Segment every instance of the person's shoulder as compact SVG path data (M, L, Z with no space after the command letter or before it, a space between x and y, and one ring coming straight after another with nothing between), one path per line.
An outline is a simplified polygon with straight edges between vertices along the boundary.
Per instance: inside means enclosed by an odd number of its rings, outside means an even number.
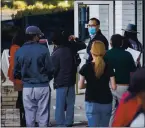
M115 50L112 48L108 50L107 49L106 54L111 53Z
M97 34L94 38L94 40L99 40L103 42L104 43L108 43L108 41L104 35L102 34Z
M108 50L107 49L105 56L104 57L110 56L110 55L114 53L114 50L112 49Z
M92 62L90 62L85 64L81 67L85 69L90 69L92 66Z
M124 49L124 54L128 57L132 57L131 53L125 50Z
M100 34L99 34L101 38L107 41L107 39L102 33L101 31Z
M10 50L10 54L12 54L16 52L20 47L20 46L13 44L12 46L11 44Z
M68 54L72 52L72 49L70 47L66 46L63 46L59 49L60 53L65 54L69 53Z
M108 39L101 33L100 35L106 40Z
M87 64L85 64L81 67L79 72L80 74L84 74L84 72L86 72L89 66L88 62Z
M15 52L15 56L19 56L21 53L23 48L22 47L18 48Z
M39 43L34 44L39 47L44 49L48 49L46 46Z
M15 50L16 48L16 50L20 48L21 47L15 44L13 44L12 46L11 44L10 50Z
M36 43L37 48L40 48L42 52L43 50L44 53L49 51L49 50L46 46L39 43Z
M55 48L55 49L52 54L52 56L57 56L58 55L59 56L63 54L64 53L66 53L66 50L70 49L66 47L60 47L62 46Z

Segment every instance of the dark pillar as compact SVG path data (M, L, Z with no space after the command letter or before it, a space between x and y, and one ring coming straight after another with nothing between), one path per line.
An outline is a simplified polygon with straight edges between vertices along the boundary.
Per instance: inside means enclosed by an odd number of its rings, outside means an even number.
M80 39L83 40L85 39L86 35L86 30L85 25L87 21L85 20L87 19L86 16L86 7L81 7L80 10L80 31L79 29L80 33Z
M142 20L143 26L143 31L142 29L143 33L143 50L144 48L143 53L143 63L145 67L145 1L143 0L142 0L142 4L143 14L143 22Z
M135 0L135 24L137 27L137 0Z

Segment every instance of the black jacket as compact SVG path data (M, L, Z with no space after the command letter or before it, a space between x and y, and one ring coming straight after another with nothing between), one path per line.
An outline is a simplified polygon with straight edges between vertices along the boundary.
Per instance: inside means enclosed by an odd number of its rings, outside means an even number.
M55 69L54 78L54 88L56 89L60 87L65 87L72 86L74 85L73 74L74 76L73 69L73 58L70 48L69 48L65 46L59 46L56 48L55 49L52 55L52 61L54 65Z
M56 89L60 87L64 87L73 86L75 85L76 79L77 66L74 60L75 60L74 58L76 53L80 50L85 49L86 47L85 43L82 42L77 40L76 42L68 42L68 44L64 46L59 46L55 48L53 52L51 58L52 56L52 61L54 65L55 69L54 78L54 88Z
M92 61L92 56L90 52L92 44L95 40L98 40L104 43L105 45L106 50L108 50L109 43L108 42L106 38L101 32L101 29L92 40L90 37L89 41L90 40L87 48L87 52L89 56L88 61L87 59L87 63Z
M130 39L131 38L124 38L123 45L122 47L125 49L129 48L127 47L134 49L131 44ZM136 40L132 40L136 42L137 46L137 50L141 52L143 52L143 47L141 43L137 40L135 41Z

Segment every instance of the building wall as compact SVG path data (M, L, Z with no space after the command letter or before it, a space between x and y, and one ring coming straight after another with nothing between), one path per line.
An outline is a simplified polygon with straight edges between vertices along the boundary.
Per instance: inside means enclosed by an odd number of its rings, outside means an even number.
M143 1L139 0L137 2L137 31L139 32L138 37L139 41L143 44L143 28L142 30L143 26L143 15L142 2Z
M135 24L135 20L136 16L135 11L135 0L130 0L132 1L115 1L115 33L117 33L123 35L124 33L125 32L120 29L125 29L128 24L130 23ZM139 32L138 35L138 39L143 45L143 31L142 26L143 28L142 24L143 20L142 19L143 14L141 13L143 12L142 7L142 2L141 0L137 0L137 31ZM143 54L141 58L141 64L143 61Z
M120 35L124 34L124 31L122 31L123 28L124 30L129 23L135 24L135 0L131 0L129 1L115 1L115 33L122 34ZM108 22L109 12L109 6L107 5L89 5L90 9L90 18L95 17L99 19L100 19L101 23L101 29L103 33L106 37L108 39L110 39L110 36L108 32L109 26L108 27L109 20ZM138 1L137 2L137 29L139 33L138 36L139 41L142 42L142 1L140 0Z
M131 1L115 1L115 33L118 33L122 35L122 34L125 32L121 30L124 29L125 29L128 24L129 23L133 23L134 25L135 21L135 3L133 0Z
M130 23L135 24L135 1L133 0L131 1L122 1L122 28L126 28L126 26Z
M122 1L116 1L115 4L115 33L122 34L122 29L121 31L122 27L122 16L123 18L122 13L123 13L122 8L123 4L122 6Z
M125 29L128 24L130 23L135 24L135 0L130 0L132 1L115 1L115 33L123 34L125 32L120 29ZM143 43L142 36L142 2L143 1L139 0L137 2L137 31L139 32L138 37L139 41L142 43Z
M110 36L109 38L110 34L109 36L109 6L107 5L89 5L89 13L90 11L89 18L90 18L94 17L100 20L100 24L101 22L100 27L102 32L109 41Z
M143 44L143 18L143 13L142 2L141 0L137 0L137 15L136 15L135 6L135 0L129 0L125 1L119 0L121 1L115 0L115 23L115 27L114 29L116 34L119 34L123 35L124 33L125 32L121 29L125 29L129 23L135 24L136 20L136 18L137 16L137 25L138 37L139 41ZM109 32L110 23L108 22L113 22L113 18L112 21L109 21L109 6L107 5L88 5L89 7L89 18L95 17L99 19L101 23L100 27L102 32L108 40L109 41L111 36L112 36ZM142 59L141 61L143 62ZM111 13L113 13L112 11Z

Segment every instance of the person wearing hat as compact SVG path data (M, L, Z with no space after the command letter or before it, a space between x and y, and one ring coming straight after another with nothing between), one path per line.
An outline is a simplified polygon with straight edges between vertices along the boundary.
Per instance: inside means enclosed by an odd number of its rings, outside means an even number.
M137 26L133 24L128 24L126 29L121 29L125 31L124 34L125 40L124 38L124 43L122 47L125 49L129 48L128 47L141 52L143 51L143 49L142 45L139 41L137 37L138 32L137 31ZM141 67L140 61L141 53L136 63L137 66L140 67Z
M25 32L26 36L26 42L22 47L17 50L15 54L14 71L14 79L18 79L22 80L23 86L23 101L25 113L26 121L26 126L29 127L35 127L36 118L36 114L37 112L39 128L40 127L47 127L48 125L49 113L49 109L50 91L49 82L52 78L53 71L53 67L50 58L49 50L44 46L39 43L39 40L43 34L40 29L36 26L30 26L28 27L27 27Z
M128 91L124 94L117 110L115 116L112 126L113 127L145 127L145 68L139 68L132 76L132 77Z

